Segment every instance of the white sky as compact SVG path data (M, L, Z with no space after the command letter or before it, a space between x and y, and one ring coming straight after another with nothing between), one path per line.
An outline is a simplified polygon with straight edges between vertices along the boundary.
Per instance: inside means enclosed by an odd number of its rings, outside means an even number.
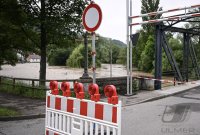
M103 17L102 22L99 28L96 32L97 33L98 33L102 36L120 40L124 42L125 44L126 40L126 0L94 0L101 8L103 13ZM182 7L195 5L200 4L200 0L160 0L160 6L164 8L162 9L165 10L177 8ZM139 15L141 10L141 0L132 0L133 2L133 15ZM138 26L134 28L134 31L140 28Z

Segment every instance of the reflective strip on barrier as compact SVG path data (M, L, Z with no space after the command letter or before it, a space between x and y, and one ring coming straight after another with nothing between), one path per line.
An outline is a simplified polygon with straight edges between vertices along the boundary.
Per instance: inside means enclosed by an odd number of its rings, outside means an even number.
M70 98L64 97L48 94L47 99L48 99L47 108L49 108L59 110L66 112L72 113L85 116L102 120L109 122L117 123L117 109L111 104L101 104L100 102L96 102L92 101L86 102L86 101L75 98Z

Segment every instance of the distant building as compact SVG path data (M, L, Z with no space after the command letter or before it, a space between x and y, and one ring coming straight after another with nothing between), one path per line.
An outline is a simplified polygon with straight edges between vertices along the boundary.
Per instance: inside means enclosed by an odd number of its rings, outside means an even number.
M34 63L39 63L41 59L41 56L34 54L32 54L27 57L27 62Z
M25 59L23 55L19 53L17 53L18 63L24 63L25 61Z

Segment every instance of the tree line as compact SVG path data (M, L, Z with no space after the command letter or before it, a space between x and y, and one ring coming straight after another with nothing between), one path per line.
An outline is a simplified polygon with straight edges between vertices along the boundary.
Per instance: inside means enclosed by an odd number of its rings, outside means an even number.
M49 65L65 66L69 67L78 68L83 68L84 66L85 58L84 60L85 54L85 48L83 44L84 43L77 43L71 48L58 48L54 45L50 45L48 51L47 50L48 56L48 61ZM120 61L121 57L120 53L121 51L126 49L126 45L118 40L115 40L108 38L100 36L99 36L97 41L96 42L96 63L97 67L101 67L101 63L111 63L111 60L113 64L122 64ZM92 57L91 53L92 49L91 44L91 39L88 43L88 66L90 67L92 63ZM124 58L126 58L126 55L123 55ZM112 54L112 61L111 58L111 52ZM111 51L112 49L112 53Z
M77 43L76 39L83 35L83 28L81 24L81 16L85 7L89 4L82 0L76 0L72 1L68 0L0 0L0 66L5 62L14 66L17 61L17 53L19 53L26 57L30 53L35 53L41 55L40 70L40 79L46 79L46 60L51 65L64 65L70 67L83 67L84 63L84 47L82 43ZM153 73L154 69L154 65L155 27L151 23L150 25L142 25L141 29L137 31L140 35L136 47L133 48L133 66L143 71ZM97 66L99 66L103 63L111 63L110 52L112 46L112 63L126 64L126 46L119 41L106 38L100 36L96 44L97 57ZM168 42L173 51L176 61L181 68L183 64L183 37L181 34L173 33L166 33ZM162 10L162 7L159 7L160 0L141 0L142 4L141 9L141 13L153 12ZM198 60L200 57L200 40L199 36L194 36L191 41L194 45ZM164 52L162 55L163 71L172 70L166 56ZM195 23L186 23L184 28L200 27L199 18L194 18ZM142 17L143 20L156 19L162 17L161 16ZM91 44L89 44L89 66L91 63L91 57L90 52L91 48Z

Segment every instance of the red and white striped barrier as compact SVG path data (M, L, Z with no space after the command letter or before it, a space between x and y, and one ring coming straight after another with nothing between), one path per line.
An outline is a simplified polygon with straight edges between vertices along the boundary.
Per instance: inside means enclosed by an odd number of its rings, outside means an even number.
M118 98L116 94L116 90L114 86L110 85L104 88L104 90L107 95L109 103L99 102L100 96L98 92L98 85L92 83L89 87L89 92L91 96L91 100L84 99L84 91L81 83L76 83L74 87L76 94L77 98L69 97L71 95L63 96L57 95L55 91L58 91L57 87L52 87L51 85L52 90L47 92L46 117L46 135L88 135L99 134L104 135L105 132L108 135L112 133L112 135L121 135L121 101L118 102ZM69 91L68 87L64 87L63 85L69 86L67 85L69 84L65 82L61 85L62 91ZM56 84L55 80L50 85Z
M186 13L183 15L176 15L171 17L167 17L159 19L145 21L134 23L129 24L129 26L139 25L146 24L156 23L165 21L174 20L178 20L183 18L192 17L200 17L200 13L186 14ZM155 16L161 14L172 12L178 11L185 10L185 13L187 9L191 9L198 8L200 7L200 4L199 4L197 5L196 5L185 7L172 9L164 11L151 12L149 13L139 15L135 16L129 16L129 19L134 19L136 18L148 16L148 17L153 16Z
M178 20L183 18L192 17L200 17L200 13L195 13L193 14L189 14L178 16L169 17L165 18L152 20L144 21L136 23L131 23L130 26L137 25L148 24L161 22L171 20Z
M135 16L131 16L129 17L133 19L136 18L148 16L154 16L165 13L173 12L183 10L191 9L200 7L200 3L199 5L195 5L186 7L177 8L164 11L151 12L149 13L139 15Z
M200 83L199 83L195 81L187 82L174 80L170 80L158 79L147 77L146 77L137 76L133 78L148 80L157 81L159 81L165 83L172 83L185 84L185 83L190 84L196 84L200 85Z

